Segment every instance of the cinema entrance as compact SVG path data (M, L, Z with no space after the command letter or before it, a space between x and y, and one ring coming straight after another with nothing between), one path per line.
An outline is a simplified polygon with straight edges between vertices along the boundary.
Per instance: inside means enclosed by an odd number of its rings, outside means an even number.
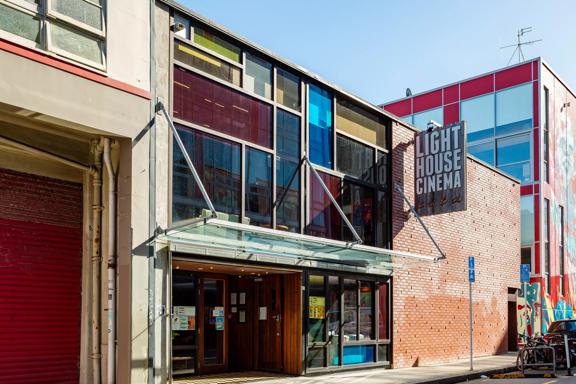
M253 371L265 371L286 374L301 374L302 301L301 296L301 271L246 264L211 262L187 258L179 258L175 255L172 264L172 374L175 381L180 377L228 372Z

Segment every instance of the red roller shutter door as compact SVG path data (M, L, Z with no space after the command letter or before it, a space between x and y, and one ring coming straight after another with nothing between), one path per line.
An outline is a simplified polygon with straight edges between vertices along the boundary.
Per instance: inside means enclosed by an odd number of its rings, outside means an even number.
M78 383L79 377L82 246L82 185L50 178L21 173L0 168L0 383Z

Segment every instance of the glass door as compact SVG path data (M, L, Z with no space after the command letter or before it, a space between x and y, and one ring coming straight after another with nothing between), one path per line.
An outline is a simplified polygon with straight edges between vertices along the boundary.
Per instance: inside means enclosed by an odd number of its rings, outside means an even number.
M172 275L172 301L173 305L172 312L172 371L173 375L194 373L196 369L196 361L197 351L196 347L197 335L196 314L197 308L196 304L197 294L197 287L196 278L192 272L183 270L173 270Z
M227 369L226 318L225 298L226 282L225 277L205 276L202 279L201 293L202 307L202 324L200 341L201 349L201 356L199 360L201 373L208 373L225 371Z

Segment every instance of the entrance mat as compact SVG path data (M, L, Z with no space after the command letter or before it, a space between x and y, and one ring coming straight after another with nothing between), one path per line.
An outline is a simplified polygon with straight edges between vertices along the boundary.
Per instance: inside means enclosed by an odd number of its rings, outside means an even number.
M173 378L173 383L178 384L217 384L240 383L250 383L259 381L286 377L285 375L281 375L264 372L251 371L249 372L234 372L219 374L195 376L189 375L177 377Z

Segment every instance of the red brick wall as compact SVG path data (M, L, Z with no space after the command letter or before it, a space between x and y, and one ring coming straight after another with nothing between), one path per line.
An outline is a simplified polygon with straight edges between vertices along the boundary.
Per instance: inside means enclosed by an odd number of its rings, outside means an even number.
M424 217L424 221L446 255L446 259L433 264L429 263L408 269L395 271L393 281L393 364L394 368L441 363L469 357L469 320L467 266L467 257L472 254L476 259L476 281L473 285L474 352L476 356L493 354L507 351L508 287L519 287L520 241L520 185L511 179L480 163L468 158L467 163L467 211ZM393 220L393 249L431 255L439 255L432 243L398 193L394 193L392 210ZM414 201L414 131L398 124L393 130L392 169L393 183L400 184L411 201Z

